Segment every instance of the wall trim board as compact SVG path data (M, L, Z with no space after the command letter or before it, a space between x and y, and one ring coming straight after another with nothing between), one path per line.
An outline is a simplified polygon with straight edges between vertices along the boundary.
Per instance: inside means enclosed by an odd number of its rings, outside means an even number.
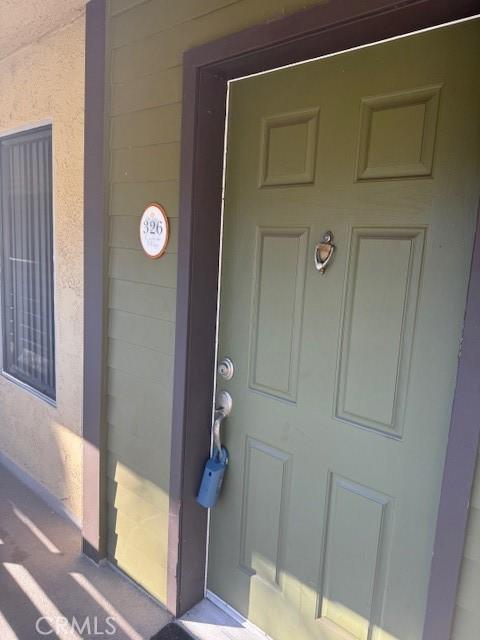
M477 216L477 223L465 314L463 337L458 369L446 458L443 477L430 579L426 618L423 640L444 640L446 628L450 634L453 621L452 602L455 606L469 516L471 495L474 482L480 439L480 217L480 209Z
M106 184L104 160L105 100L106 0L90 0L86 7L85 80L84 185L84 339L83 452L83 524L82 533L84 553L97 562L106 556L106 475L104 467L106 447L106 431L104 418L105 375L106 269L106 243L105 196Z

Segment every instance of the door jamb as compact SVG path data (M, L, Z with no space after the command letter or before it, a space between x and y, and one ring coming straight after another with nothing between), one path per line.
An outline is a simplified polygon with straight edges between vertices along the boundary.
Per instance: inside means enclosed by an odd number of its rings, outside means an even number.
M105 168L106 133L105 128L105 94L107 9L105 0L88 0L85 11L85 114L84 137L84 327L83 368L83 466L82 470L83 480L82 548L84 553L97 563L106 557L106 474L105 467L106 433L104 416L106 331L106 294L107 230L105 212L107 178Z
M362 0L347 0L341 3L329 2L189 50L184 55L182 138L176 330L169 513L167 599L168 608L176 616L182 615L204 596L208 513L196 503L195 497L205 460L209 453L211 416L214 386L216 321L222 194L223 161L227 84L229 80L299 62L477 15L480 11L479 0ZM480 229L478 225L466 309L462 355L460 359L442 487L429 589L423 640L449 640L453 617L480 433L480 422L474 418L480 411L480 296L474 294L480 290Z

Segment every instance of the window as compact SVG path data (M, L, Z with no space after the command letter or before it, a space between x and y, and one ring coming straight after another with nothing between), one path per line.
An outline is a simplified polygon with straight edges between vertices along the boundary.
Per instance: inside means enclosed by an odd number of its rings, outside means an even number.
M55 399L55 352L54 329L52 175L52 146L51 127L47 126L16 135L0 138L0 213L1 235L0 245L1 291L2 363L3 373L53 400Z

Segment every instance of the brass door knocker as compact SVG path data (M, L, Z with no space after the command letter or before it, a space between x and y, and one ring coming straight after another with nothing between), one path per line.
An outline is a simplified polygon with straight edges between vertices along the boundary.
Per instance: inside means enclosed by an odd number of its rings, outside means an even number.
M333 235L331 231L327 231L322 238L322 242L318 243L315 247L315 251L314 256L316 270L323 274L324 274L327 267L333 256L335 250L335 246L332 241L333 239Z

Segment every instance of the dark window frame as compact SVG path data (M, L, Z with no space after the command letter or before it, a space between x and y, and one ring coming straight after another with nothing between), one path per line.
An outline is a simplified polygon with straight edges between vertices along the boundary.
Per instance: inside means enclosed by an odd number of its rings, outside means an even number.
M54 213L52 144L53 137L52 124L48 123L23 129L0 136L0 338L1 374L5 378L52 405L56 406L55 300ZM19 342L9 345L6 326L9 322L17 328L15 310L8 314L6 297L15 294L15 281L17 274L7 259L11 256L14 233L12 212L5 205L5 200L12 192L4 193L5 168L4 150L10 146L47 141L43 148L25 147L24 164L14 167L13 163L8 165L7 171L23 171L22 183L30 182L30 191L20 206L27 207L19 226L25 225L30 215L30 236L24 246L19 249L31 251L39 260L30 264L35 265L30 273L25 274L28 262L24 255L18 260L21 271L22 287L27 286L29 296L37 296L36 310L40 309L40 316L27 327L27 338L32 344L30 360L21 365L15 351ZM44 235L36 233L35 224L48 225ZM44 154L43 160L33 159L33 153ZM44 362L37 362L43 358Z

